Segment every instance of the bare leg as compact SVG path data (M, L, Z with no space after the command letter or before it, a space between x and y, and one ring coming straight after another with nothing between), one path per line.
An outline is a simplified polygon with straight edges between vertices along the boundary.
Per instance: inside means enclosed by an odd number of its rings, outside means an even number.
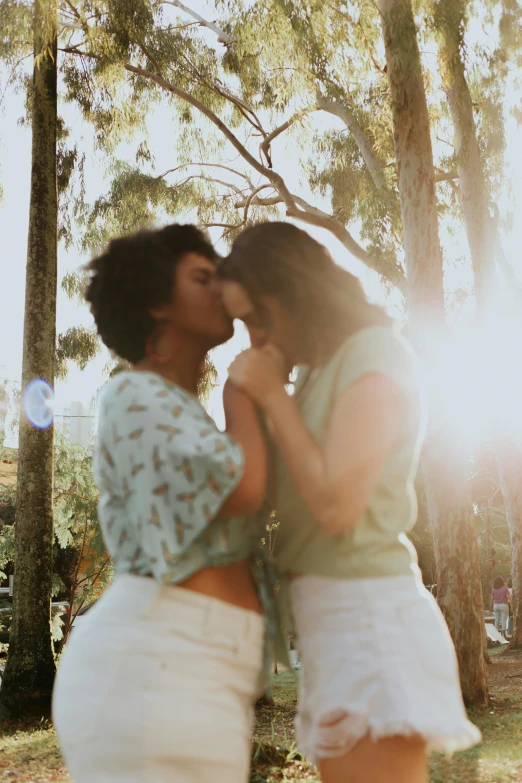
M319 765L323 783L428 783L428 773L425 741L420 738L409 738L398 736L386 738L375 742L367 735L348 753L341 757L325 759Z

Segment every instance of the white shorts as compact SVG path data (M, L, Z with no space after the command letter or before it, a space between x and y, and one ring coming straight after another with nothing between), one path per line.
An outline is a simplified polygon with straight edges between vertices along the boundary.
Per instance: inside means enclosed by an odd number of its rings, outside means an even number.
M253 706L260 693L265 625L262 616L183 588L159 585L152 579L128 575L118 577L78 628L73 630L60 663L53 696L53 716L64 758L76 783L247 783L250 767Z
M389 736L422 736L430 749L449 753L470 747L481 740L480 732L467 718L461 694L456 654L444 619L432 595L425 589L419 576L413 575L403 577L345 580L308 576L299 577L291 582L290 591L302 666L297 724L297 736L300 747L307 757L316 763L325 758L343 755L368 733L375 740Z

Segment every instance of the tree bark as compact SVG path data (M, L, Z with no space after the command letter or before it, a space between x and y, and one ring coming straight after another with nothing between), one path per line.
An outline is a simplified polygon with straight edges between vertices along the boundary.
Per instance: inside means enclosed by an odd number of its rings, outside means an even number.
M439 35L439 61L445 90L455 131L455 146L457 154L461 204L473 268L477 318L480 326L487 330L492 308L498 305L498 286L495 264L496 238L489 212L486 186L484 178L471 96L466 78L461 52L463 41L465 10L462 0L436 0L434 17ZM493 449L498 467L511 541L514 612L514 629L511 648L522 648L522 614L518 610L522 605L522 453L518 446L502 435L494 440Z
M408 311L412 338L419 352L427 361L430 357L430 345L446 331L442 257L440 246L429 119L411 0L379 0L393 113L394 137L402 215L408 286ZM458 453L442 419L433 415L425 449L424 475L434 536L438 581L437 596L456 647L464 699L468 705L483 706L487 703L486 671L483 654L484 621L478 550L473 511L464 455Z
M522 461L519 447L511 440L506 440L495 443L495 451L504 503L510 536L512 567L513 590L512 594L514 621L513 634L510 644L510 649L522 649Z
M2 458L4 450L5 437L6 433L5 431L7 416L8 395L4 386L0 382L0 459Z
M373 147L372 141L368 137L361 126L353 110L343 103L329 99L320 93L318 93L317 100L317 104L320 109L337 117L343 121L346 127L352 134L369 171L375 185L377 189L385 188L386 184L384 173L385 165L378 157Z
M464 64L461 55L464 26L464 6L461 0L436 0L434 8L434 20L439 33L439 65L455 131L455 150L457 155L460 197L471 255L477 311L481 318L485 318L497 288L494 261L494 242L482 169L471 95L466 81Z
M17 497L15 521L15 561L13 611L8 658L0 692L0 704L13 715L49 713L55 666L50 628L50 610L52 577L53 525L53 427L43 430L35 429L27 419L22 405L20 422ZM34 47L35 57L32 91L32 161L25 308L22 383L23 390L34 378L43 378L52 386L54 381L56 330L57 252L57 190L56 167L57 91L57 12L54 0L34 0Z

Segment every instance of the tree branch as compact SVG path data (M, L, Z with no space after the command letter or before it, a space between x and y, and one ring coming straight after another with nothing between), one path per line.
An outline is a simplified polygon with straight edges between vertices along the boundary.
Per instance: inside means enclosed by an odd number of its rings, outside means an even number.
M308 113L320 110L318 106L311 106L296 113L285 122L276 128L269 134L265 138L260 147L260 152L264 154L270 168L272 167L272 163L270 151L270 145L273 140L288 129L293 124L299 120Z
M243 99L236 95L226 86L221 83L218 78L217 82L208 82L189 59L183 53L182 56L194 76L200 80L205 86L233 103L249 123L260 132L263 137L267 135L263 128L262 124L253 107L246 103ZM195 15L197 19L202 21L197 23L207 24L206 20L204 20L197 14L178 2L169 2L169 0L164 0L169 4L174 5L181 8L190 14Z
M207 20L202 17L196 12L186 6L178 0L162 0L162 4L167 4L178 8L197 20L198 24L207 28L216 34L218 38L218 42L225 46L229 46L235 43L236 41L224 31L215 23Z
M138 46L152 64L157 74L161 76L161 69L159 64L157 60L145 44L139 42Z
M263 190L268 188L272 188L272 184L266 183L256 188L248 197L245 202L243 220L243 224L246 224L248 216L248 211L255 197Z
M72 14L72 16L78 20L82 19L81 18L79 11L77 9L71 1L72 0L65 0L65 3L69 10L68 12ZM63 8L62 10L61 8L62 13L67 13L67 9Z
M332 219L332 216L320 209L310 204L301 197L297 196L293 196L297 204L308 213L315 215L322 218L327 218Z
M225 85L220 82L219 79L215 82L210 82L201 74L193 63L182 53L182 57L188 65L191 72L200 82L210 90L233 103L243 116L263 137L267 136L262 124L253 107L246 103L243 99L236 95Z
M253 108L240 98L232 93L225 85L217 84L209 85L212 89L236 105L246 119L262 136L266 138L266 133L258 116ZM248 117L249 113L252 117Z
M70 22L67 21L63 19L59 19L59 22L63 29L79 30L82 31L85 29L80 25Z
M177 87L161 76L145 69L126 64L125 70L153 81L166 90L192 105L212 122L252 168L267 178L281 195L288 209L295 209L295 203L282 177L275 171L266 167L255 158L224 123L219 117L200 101L185 91Z
M458 169L454 169L446 173L442 172L434 175L434 182L440 182L451 181L459 178Z
M193 96L172 84L162 76L126 63L125 69L131 73L149 79L194 107L211 121L253 169L266 178L279 195L286 208L287 216L327 230L339 239L346 249L370 268L380 274L404 293L406 289L406 281L402 269L396 264L391 263L384 271L380 259L371 255L358 244L343 224L335 218L308 204L301 198L296 199L289 190L282 176L256 159L214 112ZM227 225L231 230L241 227Z
M94 53L86 52L80 50L75 47L77 46L72 46L70 47L58 47L58 50L67 53L75 55L82 57L87 57L93 59L101 59L100 55Z
M183 164L167 171L157 177L159 179L164 177L169 174L190 166L201 166L217 168L228 171L244 179L253 190L254 186L249 177L243 173L225 165L205 162L190 162L192 163ZM238 194L243 192L237 187ZM235 188L237 186L231 186Z
M263 198L255 197L251 203L256 206L272 206L284 203L282 199L279 195L277 196ZM243 198L243 199L233 204L236 209L242 209L246 206L247 198Z
M379 159L374 151L372 142L368 138L361 127L355 114L347 105L327 98L319 92L317 95L317 102L318 108L341 119L352 134L369 170L375 185L379 189L385 187L385 180L383 172L386 166Z
M227 182L200 174L194 174L188 176L182 181L176 183L171 187L179 187L185 184L194 179L199 179L208 182L222 185L231 189L236 193L240 194L243 192L232 183Z

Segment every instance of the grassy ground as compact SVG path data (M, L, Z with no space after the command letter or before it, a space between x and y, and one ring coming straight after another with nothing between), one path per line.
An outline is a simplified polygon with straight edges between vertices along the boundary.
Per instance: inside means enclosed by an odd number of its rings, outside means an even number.
M491 651L489 678L492 703L487 711L471 714L472 719L481 727L485 741L478 747L449 759L433 755L431 762L430 783L503 783L522 782L522 653L510 653L499 649ZM297 679L293 672L284 672L274 677L274 705L260 708L257 713L253 751L253 767L251 783L315 783L318 779L316 773L298 753L295 743L293 720L297 696ZM71 783L61 759L54 731L50 723L33 721L24 723L6 722L0 725L0 780L12 780L18 783Z

